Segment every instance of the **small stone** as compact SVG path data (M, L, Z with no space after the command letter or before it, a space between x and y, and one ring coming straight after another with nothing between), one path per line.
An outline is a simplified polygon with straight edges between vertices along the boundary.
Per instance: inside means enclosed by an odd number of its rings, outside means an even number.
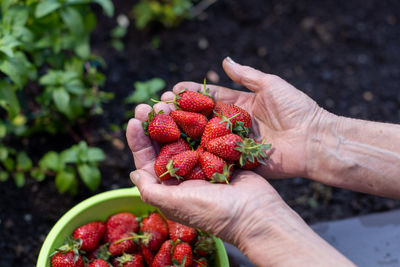
M215 72L215 71L212 70L208 71L206 75L207 79L207 81L210 81L212 83L218 83L220 79L219 75Z
M6 220L5 224L5 228L8 229L12 228L14 225L13 221L11 219L7 219L9 220Z
M130 22L129 21L128 17L126 15L122 14L120 14L119 16L118 14L117 21L118 25L125 28L128 27Z
M20 244L19 244L14 248L16 256L19 257L21 256L24 250L23 246Z
M366 64L368 61L368 56L364 54L361 54L357 56L357 59L358 63L362 64Z
M24 220L27 222L31 222L32 220L32 215L30 214L25 214L24 216Z
M198 47L203 50L207 49L209 45L209 43L207 39L203 37L201 37L198 41Z
M349 110L351 115L354 116L358 115L360 112L360 107L358 106L354 106L349 109L351 110Z
M125 147L125 143L123 142L118 138L114 138L112 141L113 146L117 148L117 149L122 151L122 149L123 151Z
M390 15L386 17L386 20L389 25L395 25L397 21L395 16L391 15Z
M259 47L257 50L257 54L259 57L263 57L267 55L267 48L265 47Z
M363 94L363 98L367 101L369 102L372 101L374 96L373 96L372 92L368 91L365 91Z

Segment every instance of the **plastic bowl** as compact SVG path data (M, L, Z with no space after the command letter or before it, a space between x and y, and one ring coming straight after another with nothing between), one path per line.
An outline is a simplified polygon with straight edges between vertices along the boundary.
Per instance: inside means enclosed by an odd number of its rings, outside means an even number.
M58 221L51 230L47 236L41 248L37 262L37 267L50 267L50 255L53 251L64 243L66 237L72 234L75 228L95 220L100 220L105 221L110 215L121 212L131 212L138 216L144 215L151 211L157 210L156 208L141 201L139 190L135 187L131 188L119 189L98 194L83 201L72 208L63 216ZM229 266L228 257L223 243L220 239L213 237L216 244L216 254L214 266L221 267Z

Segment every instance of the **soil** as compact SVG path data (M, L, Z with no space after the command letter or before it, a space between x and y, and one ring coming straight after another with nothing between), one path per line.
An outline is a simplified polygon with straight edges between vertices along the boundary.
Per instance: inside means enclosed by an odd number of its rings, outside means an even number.
M96 133L106 131L111 123L120 125L126 121L124 113L131 108L120 104L124 98L133 91L133 82L158 77L165 79L168 89L181 80L190 80L201 82L207 72L209 80L225 86L243 90L225 76L221 67L221 60L228 55L239 62L282 77L310 96L326 109L338 115L385 122L400 123L400 2L395 0L390 1L368 0L346 1L314 1L310 0L274 1L238 1L219 0L199 17L186 21L176 28L168 29L155 25L150 29L139 31L132 26L124 39L125 47L124 52L116 52L110 45L109 32L115 25L115 20L104 17L98 9L94 7L99 15L99 24L92 36L93 52L105 58L107 65L107 82L104 90L115 92L115 99L105 106L105 114L94 121ZM77 196L59 195L51 178L39 184L30 179L23 189L17 189L11 180L0 185L0 248L2 252L0 266L34 266L44 238L56 221L71 207L93 194L82 186ZM302 178L270 181L288 203L309 223L333 220L375 212L384 211L400 207L399 201L323 186ZM114 133L114 142L100 141L94 143L106 150L107 160L101 165L102 177L101 186L95 193L121 187L131 186L128 175L134 166L122 133ZM129 14L133 1L115 0L116 14ZM69 136L53 139L54 149L63 148L64 144L72 142ZM152 38L159 38L161 45L158 49L152 48L151 42ZM45 152L37 145L28 148L39 155ZM39 140L55 138L43 136Z

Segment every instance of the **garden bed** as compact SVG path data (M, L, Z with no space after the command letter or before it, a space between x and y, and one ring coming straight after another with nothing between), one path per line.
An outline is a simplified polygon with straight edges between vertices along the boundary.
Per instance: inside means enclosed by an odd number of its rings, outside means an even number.
M400 123L400 46L400 15L400 3L396 1L349 1L321 2L300 0L294 1L221 1L212 5L205 13L195 19L183 22L178 28L166 29L157 26L149 30L140 31L131 26L124 40L125 50L117 53L110 45L109 32L115 25L115 19L106 18L98 11L99 23L92 37L92 50L107 62L105 91L115 92L115 99L104 106L105 114L92 122L94 143L105 151L107 158L100 166L102 179L98 192L132 185L128 176L134 165L123 135L113 134L113 142L102 137L101 131L107 131L110 124L123 125L127 107L120 104L133 90L133 82L158 77L166 80L168 90L176 83L183 80L202 81L207 72L216 72L208 79L225 86L240 89L225 76L221 67L223 57L230 56L237 61L280 76L308 94L327 110L340 115L385 122ZM17 189L12 180L0 184L0 232L1 266L34 266L41 244L46 235L58 218L75 204L93 194L82 186L77 196L59 195L51 178L39 183L29 179L23 189ZM332 189L301 178L270 181L289 204L309 223L331 220L399 208L400 201L372 196L340 189ZM29 140L30 151L40 156L50 148L42 148L43 139L50 140L54 150L64 143L72 143L71 136L60 137L42 136ZM129 14L133 2L119 0L114 2L117 14ZM157 50L151 43L152 38L159 38L160 46Z

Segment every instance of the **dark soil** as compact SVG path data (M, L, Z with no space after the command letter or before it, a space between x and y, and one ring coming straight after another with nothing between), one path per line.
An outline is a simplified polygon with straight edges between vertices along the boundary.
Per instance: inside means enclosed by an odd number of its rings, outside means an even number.
M105 115L96 119L96 133L108 128L109 123L120 124L126 121L124 117L127 107L121 105L122 99L131 93L133 82L146 80L155 77L162 77L167 83L167 89L182 80L202 81L207 72L214 71L219 77L218 84L240 89L225 76L221 67L221 60L228 55L238 62L258 68L263 71L279 75L313 98L327 110L340 115L385 122L400 123L400 1L361 0L357 1L307 1L303 0L283 1L224 1L220 0L198 18L185 22L175 29L164 29L157 26L145 31L137 31L132 26L125 40L125 51L118 53L111 48L109 41L109 31L115 24L115 19L100 17L98 26L92 37L94 52L105 58L107 65L107 82L105 90L115 92L116 98L105 107ZM56 221L70 208L93 194L81 187L78 196L58 195L52 180L48 179L41 183L30 181L23 189L17 189L12 181L0 184L0 249L2 253L0 266L34 266L43 239ZM399 201L322 186L301 178L271 182L282 196L308 223L333 220L347 217L399 208ZM99 192L121 187L131 186L128 175L134 166L127 147L121 148L125 141L121 133L113 143L107 141L95 142L107 152L107 159L101 168L103 176ZM116 14L129 14L132 2L119 0L116 3ZM151 41L155 36L162 42L159 49L152 48ZM69 142L59 138L60 143ZM44 153L40 147L37 153ZM124 141L118 144L119 139Z

